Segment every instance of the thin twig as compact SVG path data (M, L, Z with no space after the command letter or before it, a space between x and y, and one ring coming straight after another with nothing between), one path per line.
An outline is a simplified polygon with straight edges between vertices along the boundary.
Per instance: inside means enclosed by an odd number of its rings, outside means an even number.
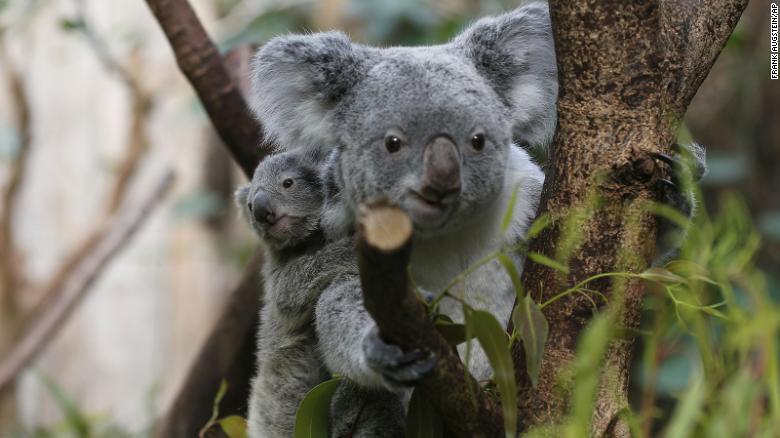
M151 143L146 129L153 106L151 94L142 87L138 73L132 71L114 58L107 49L105 43L92 28L82 9L82 1L77 1L79 8L77 19L81 24L81 30L98 58L106 70L116 73L129 92L132 103L131 121L124 156L120 162L111 188L105 214L91 231L71 250L57 270L49 279L39 294L39 300L35 307L24 320L33 321L42 313L67 281L82 259L89 255L108 230L108 226L127 195L130 184L149 148Z
M104 271L111 261L127 244L138 229L150 216L155 207L159 205L174 181L174 173L169 170L163 176L148 195L136 205L127 205L106 233L95 245L93 251L79 261L72 274L64 284L62 290L55 294L56 298L45 310L21 336L19 340L9 351L0 364L0 390L13 381L24 368L30 364L52 339L90 288Z
M215 45L210 39L191 6L187 0L145 0L149 6L170 42L179 66L197 93L213 125L234 158L246 175L251 177L258 162L274 149L272 145L264 141L259 124L254 119L241 92L229 72Z
M0 211L0 260L4 261L0 265L0 309L12 310L15 306L15 291L22 282L23 274L19 268L18 258L19 254L14 241L13 230L13 219L17 200L25 179L27 167L32 146L32 129L30 105L24 81L18 71L13 65L4 44L0 43L0 62L6 66L11 94L11 107L15 108L18 139L18 146L11 164L7 181L1 195L2 207Z

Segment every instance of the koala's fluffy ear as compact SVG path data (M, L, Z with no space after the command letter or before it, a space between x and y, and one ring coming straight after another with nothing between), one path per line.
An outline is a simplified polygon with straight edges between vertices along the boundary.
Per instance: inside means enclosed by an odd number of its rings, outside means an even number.
M316 148L324 144L333 144L333 117L331 109L364 75L367 53L365 48L352 43L345 34L338 32L328 32L305 35L292 35L274 38L259 50L255 56L251 68L252 89L251 104L254 114L263 125L267 135L278 142L282 150L300 146Z
M486 78L511 111L515 139L533 146L545 146L549 144L554 133L556 120L557 70L553 39L547 2L532 2L504 15L481 19L467 29L453 41L453 45L471 60L479 73Z

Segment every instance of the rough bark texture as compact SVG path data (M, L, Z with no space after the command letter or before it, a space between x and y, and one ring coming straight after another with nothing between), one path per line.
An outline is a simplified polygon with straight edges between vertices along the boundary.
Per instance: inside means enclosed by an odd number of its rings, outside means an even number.
M549 213L553 223L532 244L530 249L565 262L571 268L568 276L528 260L522 280L531 296L543 302L570 286L596 274L615 271L642 271L654 253L655 220L641 207L645 201L656 199L656 180L666 172L651 159L651 152L667 152L675 137L677 124L737 21L747 1L720 1L692 6L687 2L600 0L550 2L559 71L558 126L539 211ZM520 409L528 424L556 423L568 412L568 393L559 389L561 372L573 362L577 339L592 316L592 303L576 293L543 309L551 327L537 387L533 389L526 379L521 379ZM626 405L631 340L618 339L609 346L591 430L596 435L627 436L629 431L616 416ZM643 288L639 282L629 281L612 295L610 280L592 282L589 286L609 296L616 324L628 328L637 328ZM515 363L524 364L522 348L515 344Z
M207 34L187 0L147 0L147 3L164 31L172 47L180 68L194 88L215 128L235 159L246 175L250 177L260 159L274 149L271 145L263 141L261 128L253 118L248 108L238 85L227 69L216 47Z
M439 360L431 374L422 379L417 386L442 416L449 430L457 436L468 437L480 436L497 437L504 436L501 409L494 400L482 391L478 383L466 372L462 361L437 330L409 281L408 268L412 244L412 229L411 220L400 208L381 203L362 207L358 223L358 256L365 307L377 323L383 339L399 346L405 351L434 352Z

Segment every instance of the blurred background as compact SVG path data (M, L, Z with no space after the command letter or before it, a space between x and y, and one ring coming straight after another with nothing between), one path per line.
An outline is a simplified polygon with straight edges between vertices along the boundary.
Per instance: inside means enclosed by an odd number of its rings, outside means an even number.
M173 398L188 367L255 246L255 240L237 216L230 197L243 178L215 136L194 93L177 68L167 41L143 1L67 0L0 0L0 359L40 311L70 290L84 293L44 348L0 398L0 436L12 430L23 436L64 430L69 415L79 412L111 436L142 435ZM767 273L768 289L777 297L780 289L780 83L769 79L769 13L764 2L752 2L689 110L685 124L690 136L706 146L710 171L702 183L707 209L718 209L724 192L740 193L761 236L757 264ZM433 0L190 0L209 33L224 51L250 43L261 43L278 34L335 29L346 30L354 40L374 45L429 44L446 41L474 18L514 8L520 1ZM657 377L659 395L677 393L689 384L691 366L672 357ZM101 256L99 243L117 231L117 223L136 224L139 231L116 245L117 255ZM164 193L157 188L169 168L177 175L172 189ZM135 218L133 212L149 211Z

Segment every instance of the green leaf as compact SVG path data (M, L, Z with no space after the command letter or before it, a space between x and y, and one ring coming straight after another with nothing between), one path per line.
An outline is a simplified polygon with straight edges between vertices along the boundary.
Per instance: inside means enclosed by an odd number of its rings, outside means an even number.
M607 346L611 339L610 333L611 321L606 314L600 314L590 323L579 340L573 366L574 376L573 402L571 412L571 421L568 426L568 436L590 436L590 426L593 414L594 402L597 392L602 369L602 364Z
M534 238L546 228L551 222L549 213L544 213L537 217L530 227L527 233L527 239L530 240Z
M686 282L684 278L671 272L671 271L658 267L653 267L637 275L643 279L656 282L663 284L677 284Z
M538 379L543 353L549 330L548 323L538 304L528 295L519 302L512 315L512 319L515 329L522 341L525 354L527 371L534 387L537 385Z
M328 425L330 406L331 400L342 378L338 377L319 384L309 391L301 402L296 415L296 420L293 437L296 438L328 438Z
M518 183L514 188L512 193L506 210L503 217L500 229L502 234L506 232L510 225L511 225L517 198L517 194L520 187Z
M436 438L443 437L443 421L431 404L422 396L418 390L414 390L409 405L407 416L406 438Z
M506 333L501 325L491 313L479 310L465 312L466 323L471 331L479 341L487 356L494 373L493 378L499 390L501 396L505 433L506 437L514 438L517 433L517 393L513 363L511 357Z
M65 418L63 423L78 436L82 436L86 437L92 435L92 428L89 420L85 414L81 411L75 402L63 391L61 387L48 377L42 374L38 374L38 376L47 390L54 399L57 406L61 411Z
M242 417L238 415L232 415L219 420L219 423L222 429L229 438L247 438L247 427L246 420Z
M569 268L561 263L550 258L542 254L536 252L532 252L528 254L529 258L536 263L543 265L556 270L565 274L569 274Z
M679 402L668 428L665 436L669 438L682 438L692 436L693 429L701 410L705 395L706 386L703 379L700 375L691 385Z
M80 30L84 28L84 22L79 19L69 19L65 18L60 21L60 26L63 30L68 32Z
M509 256L501 252L497 257L499 262L500 262L509 275L515 289L516 295L518 300L522 300L524 295L524 290L521 279L521 276L515 264Z
M468 340L467 337L465 325L449 322L436 322L435 326L439 332L445 339L449 345L454 346L460 345Z

